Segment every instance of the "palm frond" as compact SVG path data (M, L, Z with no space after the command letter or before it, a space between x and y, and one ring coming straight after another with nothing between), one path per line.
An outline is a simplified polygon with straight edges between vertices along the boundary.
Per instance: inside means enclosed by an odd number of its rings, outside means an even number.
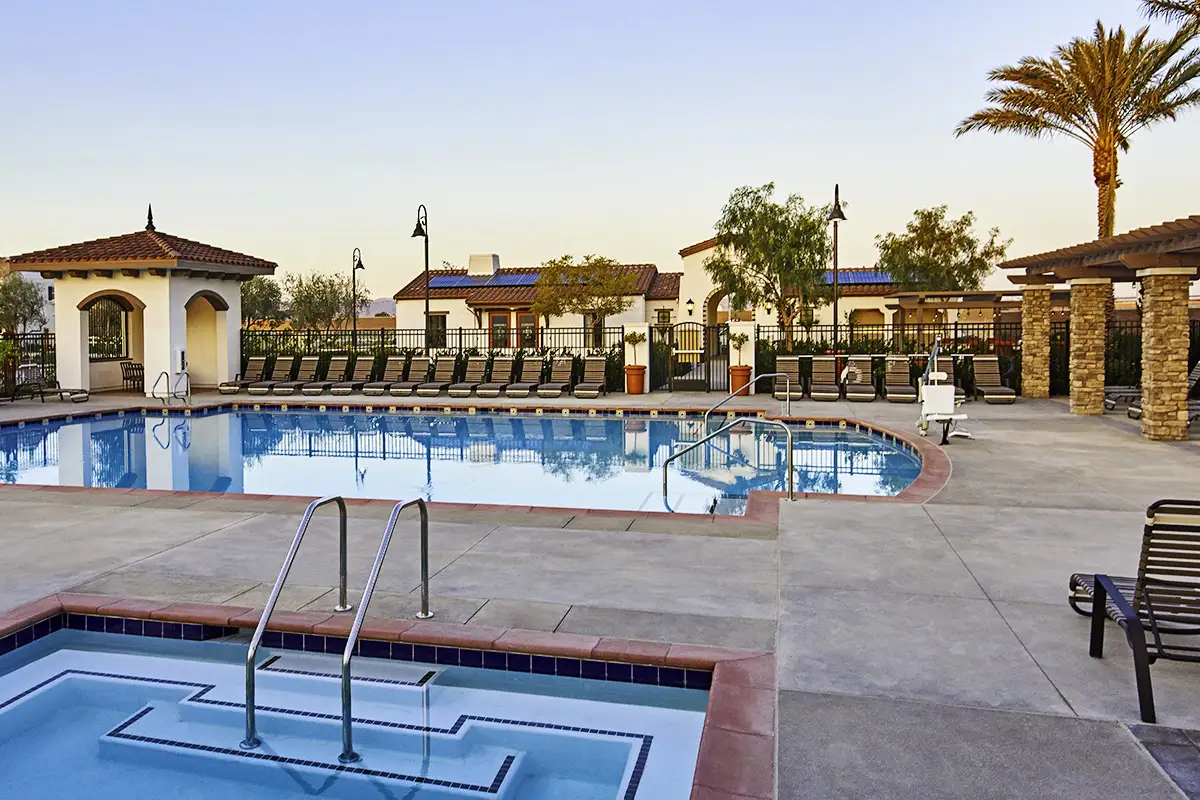
M1161 18L1179 22L1184 22L1200 20L1200 0L1143 0L1142 4L1144 12L1151 18Z

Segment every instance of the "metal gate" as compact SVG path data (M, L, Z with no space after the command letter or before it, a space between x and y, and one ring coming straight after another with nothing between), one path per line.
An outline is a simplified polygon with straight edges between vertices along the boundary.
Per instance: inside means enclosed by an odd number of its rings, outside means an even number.
M1050 381L1049 392L1051 396L1065 396L1070 394L1070 332L1069 321L1052 321L1050 327Z
M729 365L728 325L704 325L692 321L669 326L653 327L650 332L650 389L662 391L729 391Z

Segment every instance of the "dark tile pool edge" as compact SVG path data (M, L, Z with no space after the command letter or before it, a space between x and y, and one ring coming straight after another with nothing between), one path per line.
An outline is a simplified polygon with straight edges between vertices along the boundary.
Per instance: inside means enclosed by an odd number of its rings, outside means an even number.
M674 686L682 673L684 687L699 688L706 682L709 696L691 796L694 800L735 800L739 798L771 798L775 783L775 657L772 653L506 629L475 629L467 626L379 619L368 621L358 652L370 658L368 642L387 644L389 658L442 665L453 653L459 666L490 668L482 661L491 653L492 669L499 669L498 656L504 656L504 670L600 679L597 672L584 676L584 664L603 664L606 680ZM257 610L199 603L164 604L160 602L100 595L58 594L0 612L0 656L64 629L91 630L110 634L152 636L203 641L233 634ZM308 650L344 646L343 625L348 630L350 620L326 614L290 612L268 627L284 649ZM623 653L626 661L608 658Z

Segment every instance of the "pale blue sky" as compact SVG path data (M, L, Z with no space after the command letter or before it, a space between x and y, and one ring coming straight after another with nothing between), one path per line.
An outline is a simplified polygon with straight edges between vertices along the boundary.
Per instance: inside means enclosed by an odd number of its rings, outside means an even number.
M373 293L388 296L421 268L421 241L410 239L417 204L429 206L433 263L464 263L471 252L498 252L506 265L532 265L565 252L601 254L677 270L679 248L706 238L732 188L774 180L782 190L824 203L840 181L850 220L843 228L842 264L872 263L876 233L901 229L915 208L948 203L955 214L971 209L1012 239L1014 257L1094 237L1094 195L1087 149L1070 141L1040 142L981 134L954 140L955 123L982 104L987 69L1089 33L1095 21L1142 25L1138 0L970 0L798 2L343 2L164 2L4 0L0 19L0 255L137 230L152 200L159 229L278 261L285 270L345 269L355 246L362 248ZM1140 135L1122 165L1118 230L1199 213L1200 160L1188 155L1200 138L1200 114Z

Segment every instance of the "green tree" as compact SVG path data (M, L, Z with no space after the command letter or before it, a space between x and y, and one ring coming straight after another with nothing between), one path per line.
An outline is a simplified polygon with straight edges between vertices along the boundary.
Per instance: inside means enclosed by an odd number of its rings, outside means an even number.
M933 208L917 210L903 234L889 233L875 237L879 252L878 267L889 274L893 282L908 290L959 291L979 289L992 268L1003 259L1011 240L1000 241L997 227L988 231L986 241L972 232L976 216L969 211L958 219L947 219L948 207L944 205Z
M1120 183L1118 176L1118 152L1128 152L1132 135L1163 120L1174 120L1179 113L1200 102L1200 90L1189 86L1200 74L1200 50L1188 47L1198 31L1196 25L1185 26L1167 40L1150 39L1148 28L1142 28L1129 38L1121 26L1110 30L1098 21L1092 38L1077 38L1055 49L1052 58L1023 57L1016 65L998 67L989 73L988 79L999 84L985 95L990 105L965 119L956 129L957 137L971 131L1014 132L1037 138L1062 135L1086 145L1092 153L1093 178L1097 191L1098 237L1112 236L1115 229L1115 195Z
M242 321L244 326L261 325L272 326L284 318L282 289L277 281L265 276L257 276L243 283L240 288Z
M1143 8L1151 18L1156 17L1173 20L1185 24L1192 22L1200 22L1200 0L1143 0Z
M531 307L532 312L547 319L573 313L589 316L597 324L606 317L617 315L628 309L633 303L632 295L637 291L637 274L625 269L613 259L589 254L577 264L571 254L543 262L539 276L535 283L536 295Z
M774 182L760 187L743 186L732 193L715 228L717 245L713 255L704 262L704 268L719 289L727 294L732 308L751 308L770 303L777 309L778 322L784 329L788 348L792 346L792 325L805 307L814 308L832 297L826 275L831 249L827 218L828 207L807 206L800 196L791 194L783 204L773 202Z
M45 289L17 273L13 272L4 277L0 284L0 330L12 333L24 333L33 328L39 329L47 323L44 313Z
M332 329L340 323L347 322L371 301L369 291L360 281L357 286L357 298L353 298L351 292L351 281L348 276L339 274L326 274L302 275L288 274L284 281L284 289L287 296L288 313L294 328Z

